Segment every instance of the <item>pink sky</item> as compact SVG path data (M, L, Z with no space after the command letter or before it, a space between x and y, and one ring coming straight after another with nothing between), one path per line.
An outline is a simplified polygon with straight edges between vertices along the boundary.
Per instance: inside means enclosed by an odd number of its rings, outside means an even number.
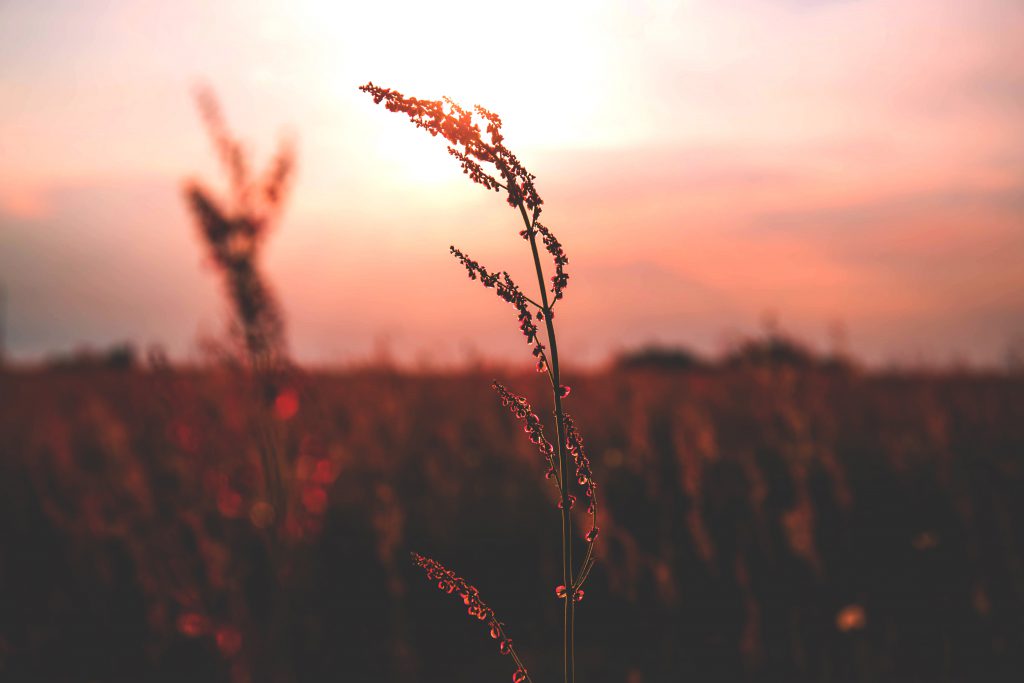
M300 361L333 362L365 359L383 338L400 359L445 364L476 356L516 358L522 350L508 306L468 282L446 249L453 242L485 264L524 274L531 262L516 234L518 217L502 201L465 181L443 146L355 90L368 79L422 97L450 96L490 107L504 116L508 144L537 176L547 220L569 252L571 281L561 314L560 347L580 362L600 362L618 349L656 340L714 352L739 335L756 332L768 313L794 334L823 349L831 328L841 322L854 352L872 363L965 360L995 365L1024 335L1024 14L1020 0L803 0L376 3L356 10L341 2L114 2L56 0L0 3L0 280L6 292L7 348L16 359L123 339L162 344L178 357L194 357L197 336L222 333L226 307L179 194L183 177L221 178L189 94L197 78L215 87L231 125L262 163L283 128L299 136L299 177L283 221L266 248L266 268L288 316L291 346Z

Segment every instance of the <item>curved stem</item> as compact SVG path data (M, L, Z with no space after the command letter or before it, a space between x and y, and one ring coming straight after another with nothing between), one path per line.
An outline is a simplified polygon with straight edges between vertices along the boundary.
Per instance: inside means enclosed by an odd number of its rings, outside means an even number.
M594 545L594 542L589 542L582 563L581 561L580 570L574 582L573 586L574 590L580 588L585 580L587 575L589 572L589 566L592 565L592 557Z

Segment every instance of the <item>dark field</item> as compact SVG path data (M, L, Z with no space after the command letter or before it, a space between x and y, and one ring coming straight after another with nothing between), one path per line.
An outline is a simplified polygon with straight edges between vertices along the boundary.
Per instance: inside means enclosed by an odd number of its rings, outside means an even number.
M544 482L542 460L489 388L492 372L417 377L384 370L290 376L266 412L242 372L164 370L11 372L0 376L0 680L13 681L507 681L512 667L458 599L439 592L407 558L412 549L436 557L475 584L509 629L537 681L556 680L561 664L560 550L554 490ZM617 371L568 377L573 392L566 404L584 435L602 493L599 559L577 613L576 659L581 681L1018 681L1024 661L1024 378L992 375L896 375L771 367L667 373ZM259 444L278 444L285 499L267 503ZM532 398L542 418L548 413L539 377L497 375Z

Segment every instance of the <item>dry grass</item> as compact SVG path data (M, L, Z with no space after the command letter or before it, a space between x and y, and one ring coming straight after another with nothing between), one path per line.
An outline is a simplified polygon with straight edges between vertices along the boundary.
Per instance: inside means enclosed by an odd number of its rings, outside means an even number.
M163 375L100 372L3 375L0 397L0 573L5 603L0 629L0 662L7 680L196 680L293 678L299 680L470 680L509 675L481 644L494 641L471 623L446 618L447 597L412 589L423 579L407 561L407 548L427 548L455 562L487 589L488 603L517 626L516 645L538 673L561 670L546 633L561 624L542 608L560 562L559 536L545 522L557 499L537 486L537 452L489 395L486 375L418 377L383 371L306 378L321 407L281 420L296 483L313 493L288 527L300 549L282 594L253 509L262 497L249 384L230 371L186 372L166 368ZM976 376L913 377L853 375L781 368L743 369L661 375L629 372L582 376L574 383L575 417L586 425L595 474L604 484L601 538L605 548L584 601L600 631L587 629L578 653L579 675L595 680L664 680L684 675L699 680L969 680L983 665L990 681L1011 680L1021 667L1022 557L1024 420L1021 379ZM285 614L283 633L265 634L266 618ZM513 380L540 390L542 377L532 373Z

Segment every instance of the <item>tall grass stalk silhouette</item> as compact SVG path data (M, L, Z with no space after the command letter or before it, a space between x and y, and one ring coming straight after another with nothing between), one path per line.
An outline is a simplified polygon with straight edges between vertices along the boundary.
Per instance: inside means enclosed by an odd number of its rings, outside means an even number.
M280 364L286 355L283 319L277 302L259 269L258 258L265 239L281 213L295 166L294 147L288 139L282 140L276 156L262 175L254 176L242 145L228 130L216 98L208 88L199 88L196 92L196 102L212 142L229 180L229 193L226 201L216 199L213 192L196 180L189 180L185 187L186 199L195 217L212 261L223 275L235 317L235 333L240 336L254 369L261 370Z
M195 180L189 180L184 187L186 199L198 225L210 259L223 278L233 312L232 330L248 363L263 410L263 418L254 426L259 433L261 463L270 506L266 514L279 528L289 503L287 479L288 468L273 418L283 411L293 412L297 404L294 395L281 392L288 361L283 314L259 266L259 256L267 236L281 214L295 168L295 150L291 140L283 137L276 154L262 174L253 174L244 146L229 131L216 98L210 89L201 86L196 92L197 105L212 142L229 181L229 191L226 200L217 199L213 192Z
M466 269L470 279L479 281L516 309L520 328L536 360L536 370L547 375L551 388L555 436L553 445L545 436L543 424L526 399L495 382L493 386L502 401L523 424L531 442L537 446L547 466L545 475L557 489L562 531L562 582L555 590L556 597L564 601L563 638L563 682L574 682L574 648L575 606L583 597L582 587L594 564L594 547L598 536L596 491L582 439L563 403L571 391L562 381L555 324L555 306L563 299L569 276L565 270L569 260L556 236L539 221L543 202L534 184L535 178L505 145L499 116L478 105L469 111L448 98L439 101L418 99L369 83L360 88L389 111L406 114L416 126L435 136L440 135L449 143L448 152L455 157L470 180L489 190L505 193L508 206L518 210L524 226L519 234L529 245L537 280L539 301L524 294L506 271L492 272L452 245L449 250ZM459 592L471 615L490 624L492 636L500 640L499 651L512 656L515 663L514 683L532 680L494 613L480 602L476 590L434 560L414 554L414 559L445 592ZM586 496L590 526L584 537L585 547L580 563L574 563L573 508L577 497L570 492L574 482ZM538 241L553 260L553 275L546 280ZM538 322L544 324L544 344Z

